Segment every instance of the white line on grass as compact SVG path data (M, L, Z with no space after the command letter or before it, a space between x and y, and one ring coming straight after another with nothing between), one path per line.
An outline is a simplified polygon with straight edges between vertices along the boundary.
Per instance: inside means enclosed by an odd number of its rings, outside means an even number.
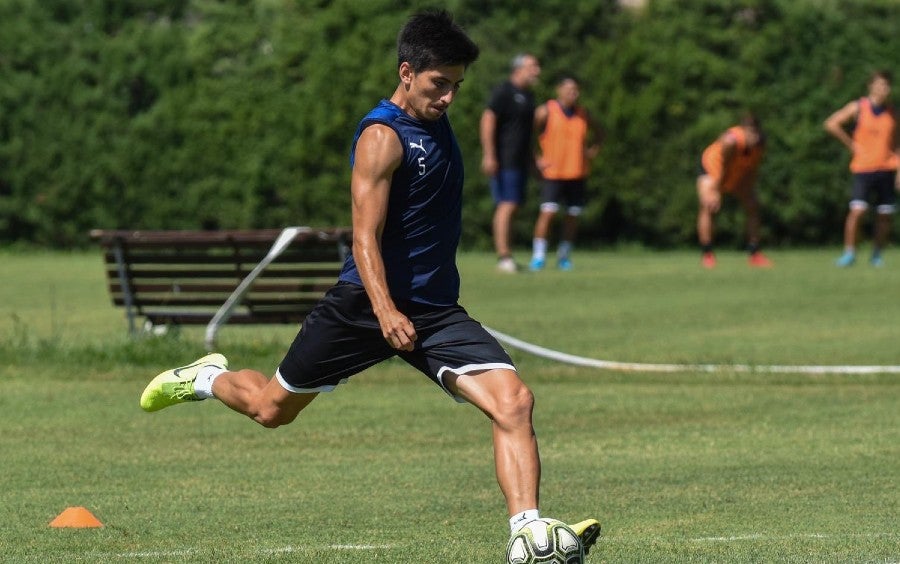
M689 538L685 539L663 536L607 537L605 543L625 543L627 544L661 542L723 543L745 541L758 541L767 542L797 539L833 539L837 540L853 538L898 538L900 534L886 532L884 533L854 533L832 534L813 533L780 535L771 535L756 533L741 535ZM80 553L71 555L71 561L89 560L114 558L121 559L145 559L162 560L181 557L201 556L205 551L189 548L164 551L138 551L118 553L104 553L100 552ZM260 548L246 552L264 555L286 554L324 549L351 551L384 550L398 548L395 544L333 544L316 546L288 546L272 548ZM37 556L37 561L43 561L43 557L36 555L31 556ZM28 557L24 560L30 561L35 558Z
M312 550L325 549L337 551L364 551L393 549L397 545L387 544L333 544L321 546L288 546L272 548L260 548L252 552L263 555L287 554L297 552L307 552ZM175 557L181 557L198 554L202 552L196 549L186 548L167 551L138 551L113 554L107 553L92 553L97 557L112 557L124 559L163 559Z
M900 373L900 366L894 365L879 366L835 365L775 365L719 364L666 364L621 362L593 359L564 353L529 343L487 327L484 328L500 341L510 346L538 356L569 364L611 370L638 372L662 372L666 373L687 372L725 372L819 374L871 374Z
M392 549L395 545L385 544L378 545L372 544L335 544L328 545L324 548L335 550L352 550L363 551L383 549ZM277 554L311 550L314 547L301 547L287 546L278 548L264 549L257 551L264 554Z
M756 533L752 534L729 536L703 537L688 539L692 542L724 542L747 541L761 540L762 541L773 541L799 539L836 539L859 538L889 538L899 536L891 533L856 533L832 534L814 533L779 535L767 535Z
M328 548L339 550L366 550L387 549L391 549L395 546L390 544L374 545L351 545L329 545Z
M175 549L177 550L165 551L150 551L130 552L115 554L114 556L118 558L125 558L144 559L151 558L156 559L183 556L187 556L195 553L196 551L192 549ZM103 556L108 556L108 554L104 554Z

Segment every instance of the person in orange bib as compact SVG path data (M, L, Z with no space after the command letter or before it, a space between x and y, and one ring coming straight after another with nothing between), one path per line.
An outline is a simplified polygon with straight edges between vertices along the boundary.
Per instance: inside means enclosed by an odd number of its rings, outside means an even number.
M697 181L699 204L697 223L698 238L702 253L701 264L706 268L714 268L717 262L713 249L714 217L720 209L723 194L729 194L738 200L746 214L748 264L753 267L769 268L773 263L759 251L760 232L759 205L755 187L759 168L765 152L765 137L761 129L758 118L752 114L746 114L739 124L728 129L702 152L701 169Z
M540 151L536 161L543 180L540 210L534 228L532 257L529 267L531 271L541 271L545 265L549 233L552 221L563 203L567 207L556 257L558 268L565 271L573 269L570 254L575 240L578 218L586 202L586 179L588 175L590 161L599 153L601 131L585 109L577 103L580 96L579 83L575 77L567 75L557 81L556 89L557 97L539 106L535 111L534 128L539 134Z
M873 249L869 263L878 268L884 264L882 252L888 241L892 217L896 210L896 190L900 190L900 176L897 169L900 164L900 144L896 119L894 112L888 101L891 88L891 74L886 71L879 71L872 74L868 82L868 95L852 101L832 114L824 123L825 129L845 145L851 152L850 168L853 178L849 208L844 227L844 252L836 261L838 267L849 267L855 263L859 224L869 205L870 198L875 201L876 209ZM851 135L844 128L850 121L856 121Z

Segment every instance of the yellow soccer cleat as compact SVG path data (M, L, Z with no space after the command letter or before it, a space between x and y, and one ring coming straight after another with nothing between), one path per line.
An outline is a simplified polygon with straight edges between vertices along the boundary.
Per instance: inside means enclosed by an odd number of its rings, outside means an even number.
M217 353L213 353L203 357L191 364L163 372L154 378L143 391L140 400L140 405L143 410L150 412L157 411L169 406L190 401L200 401L194 390L194 382L200 370L205 367L210 366L226 369L229 361L222 355Z
M600 537L601 529L600 523L595 519L587 519L578 523L569 525L569 526L578 536L581 540L584 550L584 554L587 555L590 549Z

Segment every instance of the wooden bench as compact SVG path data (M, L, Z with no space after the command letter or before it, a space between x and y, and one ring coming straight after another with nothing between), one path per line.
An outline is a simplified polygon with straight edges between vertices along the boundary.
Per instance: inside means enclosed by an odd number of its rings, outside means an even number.
M103 249L109 290L114 305L125 308L130 333L136 333L136 319L143 316L145 329L155 326L207 324L207 346L213 346L218 327L212 328L212 323L268 324L299 323L336 281L351 242L350 228L316 229L302 227L286 229L199 231L176 230L158 231L92 230L90 235Z

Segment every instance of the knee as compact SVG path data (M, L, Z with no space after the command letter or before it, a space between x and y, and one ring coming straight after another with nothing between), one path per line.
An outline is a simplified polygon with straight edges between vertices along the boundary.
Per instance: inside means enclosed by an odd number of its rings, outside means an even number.
M498 403L494 418L498 423L504 426L517 426L525 423L530 424L534 405L534 396L531 390L522 382L518 382L516 385L511 387Z
M291 423L296 418L296 414L290 415L287 414L276 406L267 406L255 410L253 417L255 421L264 427L272 429Z

